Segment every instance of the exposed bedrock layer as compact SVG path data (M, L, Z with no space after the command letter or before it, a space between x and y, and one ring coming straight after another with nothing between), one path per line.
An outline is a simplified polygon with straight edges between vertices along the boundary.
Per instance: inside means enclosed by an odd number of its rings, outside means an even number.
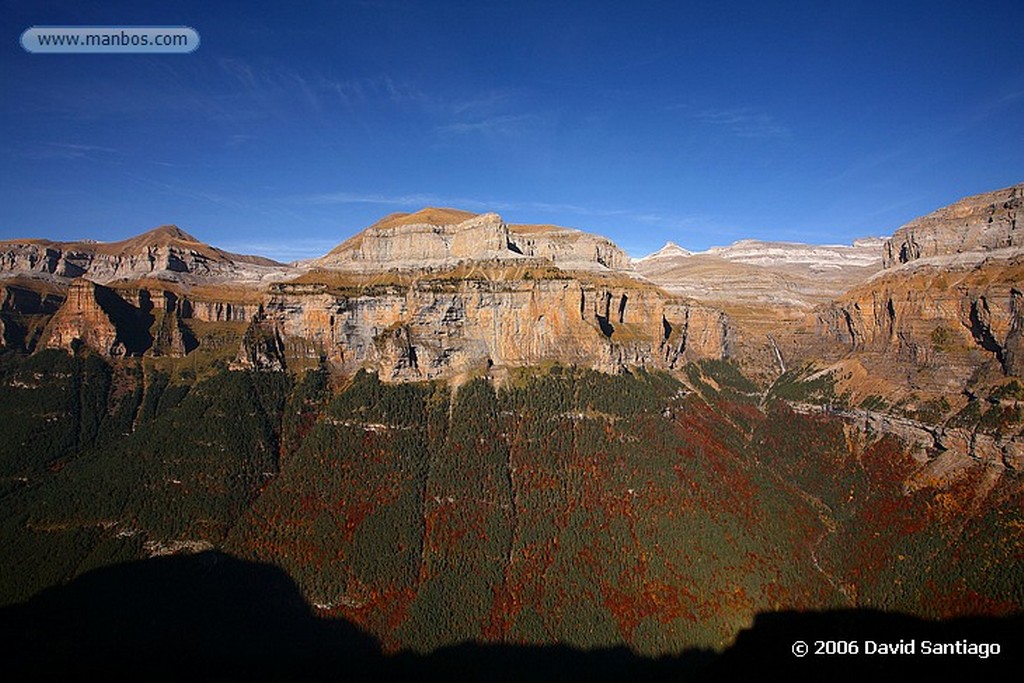
M272 326L283 341L285 358L323 358L348 371L367 366L379 371L382 377L393 380L427 379L451 376L493 366L524 366L553 362L574 364L611 372L630 367L673 368L688 360L728 356L729 321L719 310L674 300L651 287L603 286L571 278L553 279L490 280L482 278L451 281L422 280L410 285L379 288L372 294L339 295L317 285L277 285L265 306L265 316L257 325ZM243 348L239 361L254 355Z

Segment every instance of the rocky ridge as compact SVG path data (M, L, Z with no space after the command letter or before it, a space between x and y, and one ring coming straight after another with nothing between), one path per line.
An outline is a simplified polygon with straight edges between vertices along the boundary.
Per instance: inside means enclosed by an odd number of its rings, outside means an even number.
M977 377L978 368L992 366L1002 376L1021 375L1021 262L1004 248L938 262L923 249L912 262L882 269L884 252L896 243L928 244L922 225L939 235L949 230L949 218L989 214L1011 234L1019 186L944 208L901 229L889 240L860 240L849 246L817 246L747 240L695 254L672 244L646 258L632 261L608 239L565 228L508 224L497 215L436 208L388 216L302 268L290 268L255 257L239 257L206 245L176 228L165 227L119 243L56 243L37 240L0 242L0 265L22 304L8 292L0 317L4 344L18 348L91 346L105 355L181 355L202 342L201 323L233 325L240 349L234 361L241 367L280 369L327 363L347 373L366 366L392 381L455 377L551 362L585 365L610 372L636 367L675 369L688 360L731 358L764 382L803 362L835 363L852 356L902 374L906 385L937 392L959 392ZM59 289L64 303L47 317L38 291L42 283ZM28 335L32 315L46 323ZM1016 239L1004 236L981 244L992 246Z
M164 225L127 240L108 243L92 241L60 242L38 239L0 241L0 277L16 274L66 283L75 278L83 277L104 284L119 280L154 278L170 282L207 282L211 281L254 282L280 275L288 270L283 265L262 257L240 255L226 252L201 242L176 226Z
M976 252L987 252L1024 246L1024 227L1021 223L1021 208L1024 203L1024 183L1007 188L969 197L917 219L899 228L884 245L884 266L888 268L908 263L921 258Z
M958 393L985 372L1018 377L1024 372L1022 340L1024 325L1021 282L1024 277L1024 250L1016 221L1024 188L1023 184L958 201L900 227L884 245L884 268L824 305L809 318L812 329L798 331L794 355L833 359L851 352L905 376L907 384L928 391Z
M726 247L713 247L703 252L690 252L670 242L659 251L633 262L636 271L655 284L680 295L718 304L806 310L834 298L850 287L862 281L880 269L882 240L874 238L855 241L852 246L811 245L753 240L742 240Z
M569 270L621 270L629 268L630 258L609 239L576 230L545 225L508 225L496 213L476 214L450 209L429 208L412 214L392 214L344 242L325 256L311 262L312 267L361 272L388 270L417 270L448 267L465 262L484 262L496 260L539 259Z

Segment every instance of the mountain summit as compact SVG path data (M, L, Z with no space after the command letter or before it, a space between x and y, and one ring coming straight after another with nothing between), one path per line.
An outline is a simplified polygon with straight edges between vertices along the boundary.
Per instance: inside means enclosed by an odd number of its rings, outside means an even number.
M577 270L627 269L631 260L618 246L606 238L574 229L548 225L509 225L496 213L476 214L455 209L428 207L414 213L394 213L380 220L338 246L325 256L312 262L313 266L325 269L364 272L446 267L465 262L474 263L529 259L546 261L562 269Z
M659 250L637 260L639 262L667 258L683 258L691 256L694 253L682 247L671 241L667 241L665 245Z
M0 241L0 271L18 273L65 283L74 278L85 277L100 283L149 277L176 282L223 281L253 281L282 270L285 266L267 258L229 253L205 243L175 225L162 225L131 238L114 242L100 242L89 240L62 242L38 239Z

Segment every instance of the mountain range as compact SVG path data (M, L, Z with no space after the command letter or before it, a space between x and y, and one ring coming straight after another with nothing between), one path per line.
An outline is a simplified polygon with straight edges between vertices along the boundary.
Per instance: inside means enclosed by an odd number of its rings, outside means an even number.
M184 576L227 553L240 576L282 570L306 606L286 608L306 628L319 628L311 617L347 621L369 652L435 652L464 643L630 649L640 657L725 649L766 613L869 609L939 620L981 615L997 620L1024 608L1018 562L1024 547L1024 305L1020 185L967 198L896 229L890 237L835 247L746 240L696 254L673 244L635 261L605 237L558 226L509 224L496 214L434 208L384 217L319 258L288 264L219 250L170 225L121 242L0 241L0 448L0 625L30 621L41 635L67 600L119 603L114 575L146 577L163 555L196 556ZM77 659L74 636L57 635L60 662ZM102 617L112 634L129 627Z
M789 369L825 363L838 378L853 374L842 388L856 402L883 385L897 401L915 393L955 395L970 391L972 383L1020 373L1022 315L1018 277L1022 254L1018 217L1024 185L963 199L899 228L888 239L862 239L849 246L821 246L747 240L695 254L672 244L636 261L605 237L556 226L507 224L497 215L436 208L387 216L319 258L287 265L254 256L238 256L205 244L175 226L163 226L119 243L54 242L38 239L0 241L3 345L23 351L86 344L102 355L181 355L203 345L202 325L235 322L239 346L234 362L246 367L303 368L325 362L344 373L371 368L387 381L443 379L461 381L481 373L501 378L512 368L557 362L616 372L638 367L673 370L694 359L730 359L757 380L769 382Z

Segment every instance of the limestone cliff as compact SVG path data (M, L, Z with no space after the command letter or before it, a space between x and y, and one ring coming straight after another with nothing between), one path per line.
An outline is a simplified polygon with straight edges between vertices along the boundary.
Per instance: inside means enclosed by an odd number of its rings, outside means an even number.
M260 303L251 294L227 289L201 289L184 291L170 286L166 283L140 281L111 288L80 277L71 282L62 301L54 298L50 300L51 309L38 348L61 348L73 350L83 345L107 357L138 356L185 356L200 345L192 328L195 322L236 324L240 333L245 323L259 315Z
M540 259L566 269L624 269L629 267L630 258L609 239L576 230L551 226L508 225L495 213L477 214L449 209L427 208L412 214L392 214L344 242L325 256L312 262L316 267L361 272L388 270L418 270L428 268L446 268L461 262L484 262L496 259Z
M171 227L113 244L44 242L2 243L2 267L66 290L66 297L46 324L41 346L71 347L83 343L106 355L184 355L203 343L197 328L239 346L235 363L244 367L293 368L325 362L348 373L365 366L394 381L457 377L467 373L556 362L615 372L632 367L675 369L688 360L730 357L765 384L799 363L833 363L853 358L865 373L911 389L958 395L992 369L1001 377L1020 376L1024 368L1023 254L1017 253L1016 213L1023 185L965 200L904 226L883 246L878 239L831 247L745 241L697 255L675 247L633 264L613 243L602 237L564 228L507 224L499 216L438 208L388 216L317 260L289 269L214 249ZM0 316L4 344L27 334L26 312L40 307L8 286ZM252 269L273 269L272 276L246 280ZM63 284L72 274L88 270L90 277ZM96 282L93 273L111 279L109 287ZM889 268L879 271L883 253Z
M885 244L884 266L888 268L923 258L974 252L983 252L1024 246L1024 227L1021 223L1021 208L1024 201L1024 183L1004 189L968 197L909 223L898 229Z
M110 357L141 354L151 343L151 339L146 339L148 325L141 322L142 312L121 299L113 290L85 279L76 279L70 283L65 301L51 319L43 334L42 347L74 350L81 344Z
M688 360L728 356L729 322L722 312L671 298L659 290L624 278L581 278L530 272L521 269L490 267L467 273L439 275L364 287L347 287L310 277L303 282L274 285L265 307L265 317L252 324L259 330L246 338L261 344L270 337L279 338L289 362L309 362L321 359L350 372L362 366L377 370L383 378L395 381L454 377L463 373L554 362L581 365L615 373L628 367L675 368ZM254 359L267 354L244 348L239 357Z
M1005 375L1021 376L1021 334L1024 324L1020 287L1024 273L1024 254L1005 260L989 260L973 266L958 268L935 266L894 270L851 290L831 304L819 310L815 315L816 334L826 343L816 349L805 349L803 353L827 356L845 352L874 355L878 363L901 361L934 378L931 383L949 390L960 390L981 365L995 362Z
M630 270L632 266L630 257L610 240L601 236L572 229L549 225L508 225L508 247L511 251L525 255L549 260L560 267L568 269L590 269L596 265L615 270Z

